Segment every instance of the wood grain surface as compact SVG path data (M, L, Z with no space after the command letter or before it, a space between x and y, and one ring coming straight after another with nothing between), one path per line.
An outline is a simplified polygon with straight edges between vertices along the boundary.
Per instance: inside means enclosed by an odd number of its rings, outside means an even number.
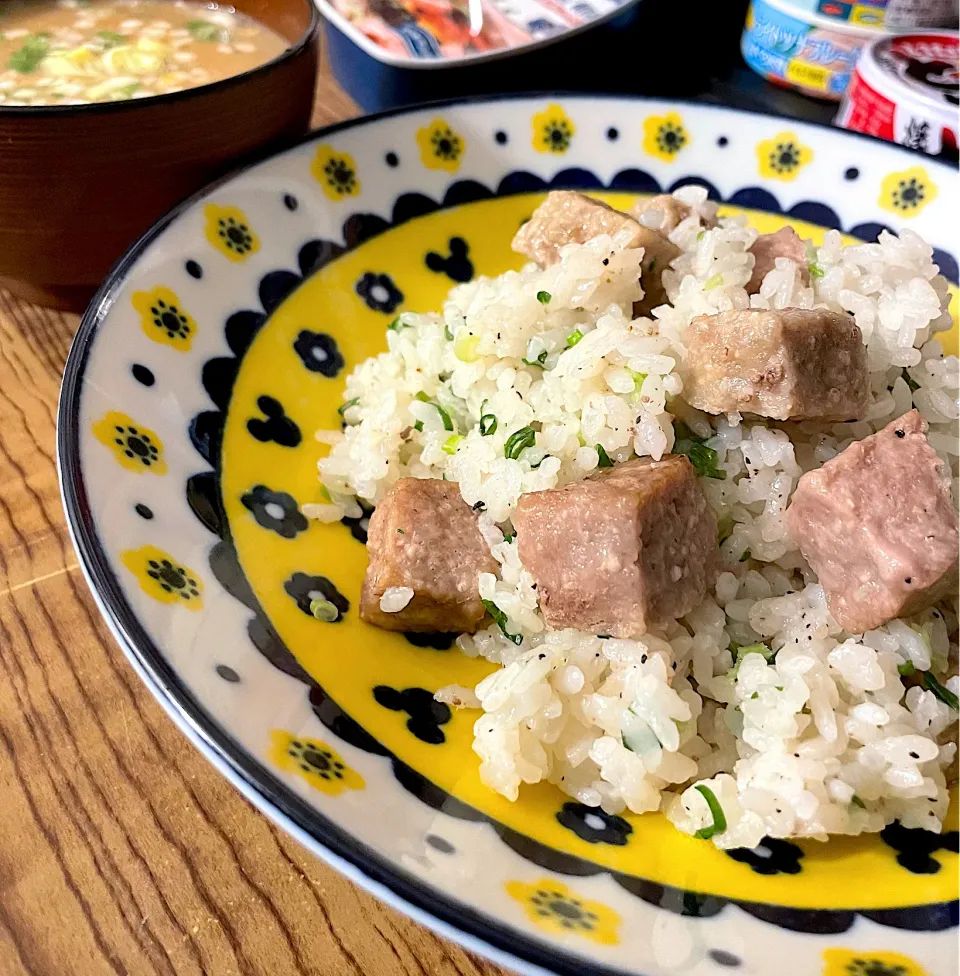
M193 749L143 687L103 624L76 563L60 504L55 461L55 423L60 377L78 319L27 305L0 290L0 976L105 976L127 974L242 976L502 976L504 971L468 954L380 904L305 851L262 817ZM314 122L321 125L356 113L354 107L322 71Z

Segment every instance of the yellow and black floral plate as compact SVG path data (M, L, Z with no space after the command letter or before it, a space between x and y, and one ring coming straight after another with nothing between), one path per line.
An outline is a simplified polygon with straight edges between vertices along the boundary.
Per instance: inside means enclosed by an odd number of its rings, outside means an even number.
M473 685L489 667L458 654L449 636L390 635L359 623L356 606L365 565L365 518L309 525L297 506L318 500L316 428L336 425L347 371L385 346L385 327L399 310L435 310L452 283L518 266L508 244L514 230L549 187L579 187L618 204L692 182L704 186L729 212L746 211L764 231L789 221L817 240L829 226L871 241L883 227L911 227L933 242L941 269L956 282L957 259L948 249L960 203L957 174L936 161L845 132L713 107L641 99L562 97L451 104L363 119L333 127L210 188L166 217L120 263L85 317L68 363L60 409L59 450L64 498L78 553L101 609L144 680L192 740L247 797L309 847L385 899L442 931L524 973L707 976L729 971L782 976L952 976L957 957L957 836L955 816L941 836L893 825L880 836L796 844L772 839L754 850L723 851L674 831L660 815L612 816L581 806L547 785L527 789L515 805L481 787L471 746L472 715L432 701L435 689L451 682ZM339 608L334 623L314 619L308 606L320 594Z

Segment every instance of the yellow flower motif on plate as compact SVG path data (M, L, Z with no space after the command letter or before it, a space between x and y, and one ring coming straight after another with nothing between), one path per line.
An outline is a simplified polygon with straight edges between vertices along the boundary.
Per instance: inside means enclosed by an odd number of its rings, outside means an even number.
M297 736L282 730L273 730L271 734L272 744L269 757L280 769L300 775L313 787L330 795L338 795L346 789L361 790L365 788L365 782L359 774L349 767L338 753L324 742Z
M673 161L677 155L690 141L688 134L679 115L673 112L669 112L664 116L650 116L644 122L644 133L643 148L647 153L668 162Z
M111 411L93 426L93 432L97 439L112 451L118 462L126 469L139 474L147 471L159 475L165 474L167 469L163 456L163 445L156 433L141 425L123 413Z
M197 330L196 322L184 308L176 294L165 286L159 286L148 292L134 292L132 299L132 304L141 317L141 325L145 334L154 341L167 344L181 351L189 350Z
M823 951L825 965L822 976L927 976L926 970L908 957L895 952L863 950L829 949Z
M219 206L214 204L209 204L204 207L205 224L205 234L208 241L231 261L240 262L259 250L260 244L258 236L254 233L246 216L240 208Z
M453 173L459 168L461 158L465 150L464 138L454 130L441 118L435 118L429 125L417 131L416 139L419 147L423 164L429 169L440 169Z
M762 176L787 182L795 179L801 169L813 159L813 151L801 143L795 134L785 130L772 138L757 144L756 149L759 171Z
M163 603L180 604L191 610L201 610L203 585L198 576L190 568L180 564L166 552L152 545L148 545L136 550L129 550L122 553L121 558L124 564L137 579L143 591L153 598Z
M311 168L311 173L320 184L326 196L333 201L338 201L348 197L356 196L360 193L361 185L357 175L357 169L354 159L350 154L338 152L328 145L322 143L317 149Z
M569 148L577 128L560 104L552 103L541 112L534 115L532 121L532 144L534 149L539 152L559 154L565 153Z
M935 183L931 180L923 167L917 166L904 171L889 174L882 182L878 203L882 208L903 217L912 217L918 213L937 196L938 191Z
M562 883L547 879L542 879L534 884L527 884L517 881L508 882L505 886L509 895L522 904L528 916L536 925L554 934L578 934L602 944L611 945L619 943L618 931L621 920L618 914L600 903L584 900Z

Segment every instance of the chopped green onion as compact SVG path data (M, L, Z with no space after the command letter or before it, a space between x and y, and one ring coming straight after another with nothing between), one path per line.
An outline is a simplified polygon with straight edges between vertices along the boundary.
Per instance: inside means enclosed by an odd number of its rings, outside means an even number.
M817 262L812 262L808 264L808 270L811 277L818 279L822 278L825 274L823 269Z
M523 450L535 445L536 434L532 427L526 426L516 431L508 437L505 443L504 450L505 457L509 459L517 459Z
M647 722L630 709L628 709L628 715L633 716L633 720L627 719L621 733L621 741L625 748L632 752L642 755L651 753L662 749L662 744L654 731Z
M701 444L693 444L684 452L700 476L724 481L727 472L717 467L718 455L716 451Z
M504 542L509 543L513 541L516 536L516 532L512 533L506 532L503 534Z
M912 676L916 671L915 666L911 660L908 660L898 665L898 671L901 676Z
M681 421L677 421L674 426L675 438L674 453L686 455L700 476L720 480L725 480L727 472L717 467L718 455L716 451L704 445L705 439L696 435Z
M453 341L454 336L448 325L444 325L444 336L447 341Z
M396 316L388 325L387 328L388 330L397 331L402 327L400 316Z
M398 534L402 535L405 534L405 530L401 528L396 529L397 533Z
M414 430L419 431L417 432L422 432L424 428L421 420L417 420L414 425Z
M460 361L468 363L474 362L481 357L477 351L481 340L479 336L469 332L461 332L457 336L454 342L454 354Z
M757 643L746 645L737 645L732 641L730 648L733 652L735 656L735 661L730 676L736 678L739 672L740 666L747 655L756 653L762 655L767 663L774 661L776 653L765 644L761 643Z
M851 800L851 805L856 806L862 809L866 809L866 806L862 800L856 795L854 795Z
M634 392L635 394L640 392L642 385L648 374L628 369L628 371L632 376L634 383Z
M732 535L734 526L734 520L732 516L728 514L719 519L717 525L717 541L719 545Z
M714 275L707 279L704 284L704 290L708 291L721 286L724 284L723 272Z
M430 404L436 408L442 420L444 429L448 431L454 431L454 426L451 418L448 412L440 405L429 398L424 392L421 391L416 394L416 400ZM415 424L415 429L422 430L422 423L418 428Z
M708 840L718 833L723 833L727 827L726 819L723 811L712 790L704 785L698 783L695 788L704 798L709 808L714 821L711 826L697 830L694 835L698 839Z
M337 409L338 413L343 419L345 412L360 402L360 397L355 397L341 404Z
M583 332L579 329L575 329L566 339L566 347L571 348L579 343L583 337Z
M48 53L49 41L49 35L44 32L26 37L21 47L10 55L7 65L10 69L24 74L33 72Z
M748 548L744 550L744 551L739 560L741 563L746 561L752 558L751 550Z
M544 290L542 290L537 292L537 299L542 305L546 305L550 302L552 297L550 293Z
M594 446L599 456L598 467L603 468L613 467L614 463L609 456L601 444L598 443Z
M522 643L523 639L522 635L510 634L507 629L507 616L492 600L482 600L483 605L500 629L504 636L518 646Z
M455 434L446 440L442 446L442 450L447 454L452 455L456 453L460 442L464 440L464 436Z
M912 393L915 392L920 388L918 383L911 377L906 368L903 368L902 372L902 376Z
M339 609L331 602L325 599L317 598L310 601L310 613L317 619L326 622L334 622L339 619L340 613Z
M956 695L938 681L938 680L931 672L927 671L922 674L923 685L930 691L941 701L954 710L960 710L960 702Z
M538 356L536 361L532 361L525 358L521 361L528 366L543 368L546 359L548 354L547 350L544 349Z
M656 266L657 262L657 258L653 257L648 266L647 271L649 272L653 272Z
M697 235L696 239L698 242L702 240L705 235L706 231L705 230L701 230Z
M197 19L186 22L185 27L197 41L209 42L226 41L227 37L227 32L212 22Z
M127 39L123 34L108 30L102 30L97 32L96 36L103 42L106 49L110 49L124 43Z
M479 428L481 436L489 436L496 432L498 424L496 416L492 414L485 414L480 417Z
M320 489L320 495L322 499L328 503L332 503L332 498L329 491L326 486L321 484Z

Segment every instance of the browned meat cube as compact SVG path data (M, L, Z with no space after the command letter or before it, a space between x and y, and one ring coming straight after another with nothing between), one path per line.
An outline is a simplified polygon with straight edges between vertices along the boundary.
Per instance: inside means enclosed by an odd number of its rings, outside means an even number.
M685 219L694 212L691 207L670 194L660 194L648 199L641 200L631 208L630 215L636 218L643 226L658 230L662 235L667 235L672 231ZM707 227L716 227L716 219L703 221Z
M939 459L925 437L927 425L915 409L871 436L854 443L830 461L801 477L785 515L790 534L818 576L834 618L847 632L857 634L874 628L895 617L919 611L957 588L958 522Z
M647 315L651 309L668 301L660 275L680 253L680 249L657 231L643 227L632 217L576 191L552 191L527 222L520 227L512 242L512 248L544 267L558 262L560 248L569 243L583 243L603 234L613 235L623 230L629 230L632 235L629 246L645 248L641 264L641 282L645 295L634 307L634 315Z
M589 632L624 637L643 635L649 628L686 614L698 604L715 573L716 525L692 466L686 457L669 455L658 461L647 458L627 462L577 483L523 495L513 516L521 561L536 580L541 610L552 628L572 627Z
M402 478L379 504L370 519L368 533L369 565L361 593L360 619L384 629L419 632L475 632L485 612L478 590L478 573L497 571L498 567L480 533L476 515L463 500L457 484L437 479ZM398 612L384 612L379 605L382 595L390 587L410 587L414 597Z
M687 354L681 365L685 399L693 406L710 414L740 411L780 420L815 419L829 421L844 421L861 417L867 406L868 380L865 349L860 331L851 316L822 309L789 309L777 310L747 309L695 317L686 333Z
M746 287L748 294L758 294L763 278L776 267L776 258L789 258L799 266L801 278L805 286L809 284L809 271L804 242L792 227L784 227L774 233L760 235L749 250L755 257L753 273Z

